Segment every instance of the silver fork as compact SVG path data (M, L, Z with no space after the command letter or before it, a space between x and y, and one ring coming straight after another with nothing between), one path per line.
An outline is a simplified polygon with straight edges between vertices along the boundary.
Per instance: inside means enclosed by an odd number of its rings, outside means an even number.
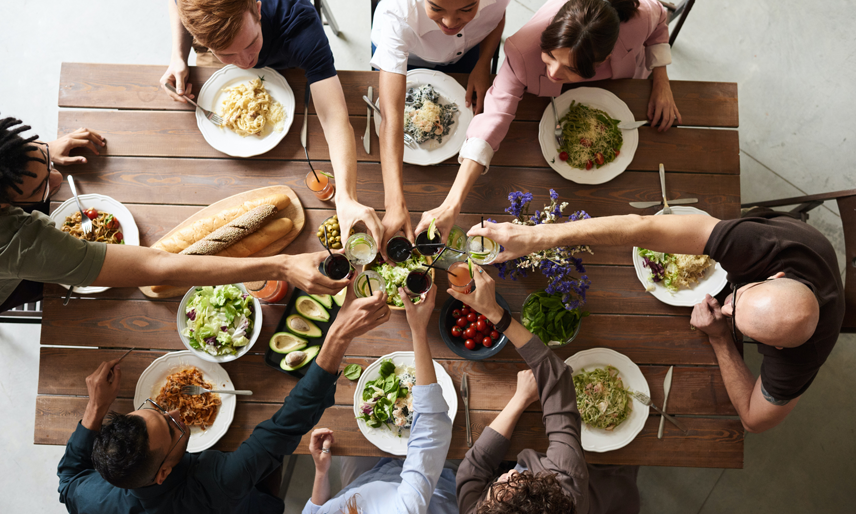
M676 426L686 434L688 433L688 430L679 422L673 417L667 414L655 405L654 405L649 397L643 393L635 391L628 391L633 398L643 404L652 408L666 419Z
M554 113L554 117L556 122L554 129L554 135L560 148L564 145L564 139L562 127L560 121L555 103L553 98L551 96L551 105Z
M253 394L252 391L246 390L214 390L206 389L196 385L189 385L181 387L181 394L186 395L199 395L205 393L233 394L236 395L246 395L248 396Z
M218 115L213 112L208 110L201 107L194 101L187 96L183 96L184 98L203 112L206 118L213 123L219 126L223 124L223 119ZM178 94L176 90L172 84L166 82L165 86L168 90L174 93Z
M672 211L668 204L666 196L665 175L664 165L661 162L659 165L659 173L662 193L664 205L663 214L666 215L672 214Z
M77 204L81 217L81 226L85 234L89 234L93 228L92 223L88 216L84 213L84 209L79 199L78 195L72 175L68 175L68 179L69 185Z
M363 95L362 99L366 102L368 106L372 108L379 123L383 122L382 121L382 117L380 109L365 95ZM408 147L415 148L416 143L414 139L409 134L405 133L403 135L404 142Z

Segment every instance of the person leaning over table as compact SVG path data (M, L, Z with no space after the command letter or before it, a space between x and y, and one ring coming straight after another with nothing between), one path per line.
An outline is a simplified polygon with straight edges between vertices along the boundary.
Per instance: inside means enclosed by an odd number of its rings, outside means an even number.
M0 312L42 299L43 282L84 286L135 287L155 284L182 285L218 284L273 279L288 281L300 288L320 294L336 294L348 281L334 281L318 272L318 268L327 252L297 255L280 255L263 258L236 258L178 255L146 247L107 244L81 240L58 229L47 215L51 196L59 191L63 178L53 164L86 163L85 157L68 155L72 149L85 147L97 154L98 148L106 146L106 140L94 131L83 128L49 143L39 141L36 135L24 138L20 134L31 129L14 118L0 119Z
M437 382L427 337L427 327L434 308L436 288L432 288L421 303L405 302L406 316L412 332L415 361L416 384L412 391L414 416L405 459L377 458L372 466L365 466L366 458L344 457L342 484L344 489L331 499L328 475L332 457L330 450L335 441L332 430L322 428L314 431L311 438L310 451L316 466L312 495L303 510L303 514L343 513L347 514L438 513L456 512L453 465L445 461L451 440L452 425L441 386ZM355 473L345 473L357 467L368 469L357 477ZM356 459L362 461L355 467L351 461Z
M524 92L544 97L558 97L565 85L599 80L632 78L642 79L652 75L652 89L648 104L648 120L661 131L668 130L676 120L682 121L670 88L666 67L671 61L666 10L657 0L548 0L523 27L505 41L506 59L485 99L484 112L474 117L467 130L467 139L459 153L458 161L461 165L454 183L445 200L439 207L424 213L416 231L422 231L435 217L444 241L448 235L467 195L480 175L486 173L494 155L508 131Z
M361 220L377 241L383 234L383 227L375 211L357 201L356 180L357 168L355 139L343 90L335 69L333 56L321 21L313 5L306 0L167 0L172 32L172 52L170 64L160 81L168 95L175 101L186 102L184 95L194 99L193 84L187 82L189 71L187 61L191 47L210 51L212 65L233 64L242 69L269 67L276 69L300 68L305 71L307 84L311 91L317 115L326 139L337 184L335 202L342 233L347 234L352 226ZM165 83L174 85L178 94L166 91Z
M83 418L70 438L65 453L58 467L60 501L74 514L96 513L101 514L139 512L167 514L210 513L243 513L252 514L283 513L285 503L278 497L283 457L292 454L302 438L319 420L326 409L334 404L338 370L343 356L351 340L388 321L390 313L385 296L377 291L373 297L357 299L349 286L346 300L335 321L330 328L320 352L306 373L285 399L283 405L270 419L260 423L235 452L208 450L193 454L185 452L190 435L177 410L167 412L150 399L128 415L108 411L118 392L121 375L118 359L104 363L86 379L89 399Z
M394 114L383 117L380 129L380 144L386 211L383 220L385 242L401 230L412 243L414 236L403 192L403 124L407 71L416 68L425 68L447 73L469 73L465 106L470 107L473 95L477 96L473 106L474 113L481 112L485 94L491 83L490 70L491 60L499 43L505 23L505 10L511 0L381 0L376 8L371 35L373 54L370 65L380 70L379 89L381 112ZM385 253L385 244L380 247Z
M529 228L517 225L486 223L484 229L473 227L468 234L489 237L504 247L496 262L503 262L531 252L560 245L635 246L659 252L710 256L727 271L731 289L722 305L709 295L692 310L691 327L707 334L716 356L728 394L747 431L762 432L778 425L795 407L800 397L809 387L836 344L844 318L845 298L836 255L831 243L816 229L786 213L765 209L748 212L742 219L721 220L705 215L641 216L635 215L611 216ZM763 355L760 376L756 381L736 348L743 342L743 334L758 343L757 350Z
M632 514L640 511L640 498L636 484L637 466L603 466L587 465L581 445L581 418L578 410L571 368L564 362L536 336L531 333L496 302L495 282L480 266L474 266L475 291L465 295L449 288L448 293L482 313L508 337L531 370L518 372L516 392L506 406L484 431L466 455L457 472L457 497L460 514L520 513L593 514ZM516 466L508 472L500 474L500 465L511 444L512 435L521 415L529 405L540 398L544 423L549 443L545 454L527 448L518 454Z

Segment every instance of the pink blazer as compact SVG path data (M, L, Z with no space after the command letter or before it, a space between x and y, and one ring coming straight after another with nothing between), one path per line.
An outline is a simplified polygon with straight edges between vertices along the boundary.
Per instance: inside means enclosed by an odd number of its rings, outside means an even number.
M462 148L459 159L470 158L487 167L493 155L506 135L524 91L539 96L560 96L563 84L551 82L547 76L546 66L541 59L540 39L542 34L560 8L565 4L566 0L548 0L520 30L506 40L505 47L506 58L492 86L485 97L484 112L474 117L467 131L467 141ZM613 78L646 78L650 73L649 67L665 65L671 62L668 40L667 14L665 8L656 0L641 0L636 16L621 25L619 36L609 61Z

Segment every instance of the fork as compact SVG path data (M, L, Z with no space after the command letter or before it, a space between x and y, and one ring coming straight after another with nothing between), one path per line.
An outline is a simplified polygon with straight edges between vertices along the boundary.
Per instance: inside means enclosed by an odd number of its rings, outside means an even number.
M368 106L372 108L379 123L383 122L382 121L382 117L380 109L365 95L363 95L363 99L367 104ZM415 148L416 143L414 139L409 134L405 133L403 135L404 142L408 147Z
M688 430L679 422L673 417L667 414L655 405L654 405L649 396L637 391L628 391L633 398L641 403L654 409L654 410L676 426L686 434L688 433Z
M223 125L223 119L218 115L211 111L205 109L201 107L194 101L187 96L183 96L184 98L203 112L205 117L210 121L218 126ZM165 86L168 90L174 93L178 94L176 90L172 84L166 82Z
M253 395L252 391L246 390L214 390L206 389L196 385L190 385L181 387L181 394L186 395L199 395L205 393L218 393L223 394L246 395Z
M664 205L663 214L666 215L672 214L672 211L668 204L666 197L665 174L664 166L661 162L659 165L659 173L662 193Z
M556 124L554 128L554 135L560 148L564 145L564 139L562 127L560 121L555 103L554 98L550 97L551 105L554 113L554 117L556 121Z
M84 213L84 209L79 199L78 195L72 175L68 175L68 180L70 188L73 194L75 200L77 204L81 217L81 226L83 230L84 234L88 234L92 232L92 223L89 217Z

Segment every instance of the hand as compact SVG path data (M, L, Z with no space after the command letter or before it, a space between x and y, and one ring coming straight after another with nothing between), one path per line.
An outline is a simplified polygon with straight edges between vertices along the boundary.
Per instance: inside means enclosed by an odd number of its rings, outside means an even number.
M359 203L351 198L336 198L336 207L340 230L340 234L344 236L343 244L354 225L361 221L365 224L370 235L373 237L380 247L385 247L382 243L384 235L384 228L379 218L374 209Z
M690 322L692 326L708 335L712 340L719 339L731 340L731 329L729 321L722 315L721 308L718 301L710 295L706 294L704 300L700 303L694 306Z
M521 371L517 373L517 386L514 397L521 402L521 405L528 406L534 402L539 400L539 395L538 386L533 373L531 369Z
M113 360L104 362L90 375L85 380L89 399L82 423L87 428L91 430L98 430L103 419L107 413L111 404L115 401L120 386L121 376L121 370L118 364L121 357Z
M408 300L407 294L403 288L399 288L399 293L404 302L404 308L409 326L412 333L416 333L427 334L427 327L434 309L437 287L432 287L428 292L423 295L421 301L415 304Z
M648 104L647 117L650 121L652 127L657 127L659 122L658 131L663 132L669 129L676 121L680 124L682 120L671 91L668 78L665 73L665 68L663 67L663 72L655 73L652 89ZM662 68L655 68L656 71Z
M314 429L311 435L309 446L309 450L315 464L316 473L327 475L332 461L332 454L330 450L335 443L332 430L325 428Z
M404 235L413 245L415 238L413 231L409 212L405 204L402 205L394 207L388 207L382 221L384 231L381 239L378 243L382 257L386 261L390 261L386 252L386 245L387 241L402 231Z
M364 334L388 321L391 313L387 303L387 296L385 292L375 291L373 297L361 298L356 298L350 281L348 285L344 303L328 333L328 340L332 332L339 337L349 340Z
M449 206L445 203L434 209L424 212L418 225L415 232L417 234L428 228L432 220L436 219L435 226L436 230L440 233L441 242L446 242L453 226L459 214L460 210L460 206Z
M473 110L474 114L478 114L483 111L484 101L487 90L491 87L490 72L490 61L488 60L485 65L477 64L469 75L468 79L466 95L466 106L470 108L473 95L474 93L476 97L476 101Z
M450 288L447 291L450 295L466 304L470 306L478 312L486 316L491 322L495 323L499 322L503 315L504 309L496 302L495 282L489 274L480 266L473 264L473 279L475 283L475 290L467 295ZM465 268L458 268L458 273Z
M503 250L499 253L495 262L498 263L509 261L520 257L541 249L537 246L537 242L533 236L533 227L529 227L510 223L494 223L485 221L483 229L480 225L475 225L468 231L467 235L470 236L482 235L491 239L502 246Z
M184 96L192 99L196 96L192 94L192 84L186 82L189 77L189 68L186 61L181 59L175 58L171 62L168 68L160 80L160 83L165 92L175 101L183 103L188 103ZM172 84L175 88L178 94L170 92L165 86L166 82Z
M336 294L349 284L348 279L334 280L322 274L319 270L320 265L329 254L325 251L318 252L283 256L285 264L280 280L284 280L305 291L312 294Z
M76 156L72 157L68 155L73 149L84 147L89 149L97 155L100 155L98 148L106 146L106 139L96 132L82 127L73 132L61 137L54 141L47 143L50 150L51 158L55 165L65 165L88 162L84 156Z

